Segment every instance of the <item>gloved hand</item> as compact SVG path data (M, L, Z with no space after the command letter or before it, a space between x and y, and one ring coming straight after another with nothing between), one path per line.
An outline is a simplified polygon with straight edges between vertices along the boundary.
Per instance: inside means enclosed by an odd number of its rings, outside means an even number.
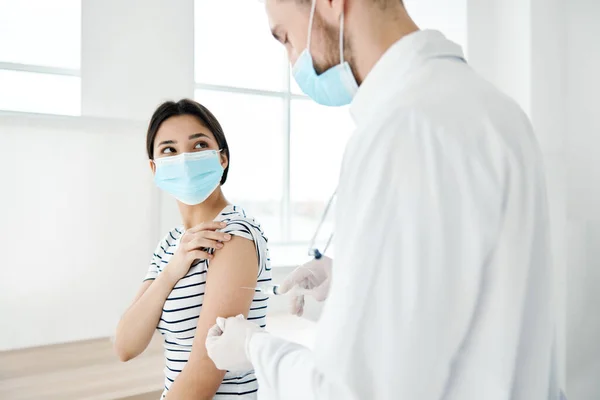
M286 278L279 288L279 293L284 294L290 292L291 299L290 303L291 307L291 313L298 316L302 316L304 309L304 295L310 295L318 301L323 301L328 297L332 273L332 259L324 256L320 259L315 259L297 268L290 274Z
M218 369L236 372L245 372L253 369L248 350L248 346L252 335L258 332L263 332L265 331L254 323L246 320L242 314L237 316L225 319L220 317L216 319L217 324L212 327L208 332L205 344L208 355L215 364Z

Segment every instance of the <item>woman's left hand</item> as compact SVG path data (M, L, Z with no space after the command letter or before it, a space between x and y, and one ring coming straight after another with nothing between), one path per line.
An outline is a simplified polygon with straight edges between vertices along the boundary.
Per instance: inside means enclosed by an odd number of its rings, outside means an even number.
M231 240L231 234L216 231L224 228L227 224L223 222L210 222L201 224L186 231L181 238L177 250L165 268L164 272L169 276L172 282L177 282L186 275L194 261L198 259L211 259L214 257L208 249L220 250L224 245L223 243Z

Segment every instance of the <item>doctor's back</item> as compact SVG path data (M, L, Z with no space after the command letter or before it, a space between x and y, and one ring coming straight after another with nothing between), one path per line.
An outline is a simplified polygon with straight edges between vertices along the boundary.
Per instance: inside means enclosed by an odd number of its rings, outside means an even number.
M404 38L390 48L363 82L350 110L358 128L347 145L341 172L336 220L334 280L321 320L315 354L317 368L335 381L342 382L356 399L465 400L529 400L557 398L555 367L555 324L552 300L552 271L548 213L541 151L526 115L515 102L482 78L464 60L460 48L435 31L421 31Z

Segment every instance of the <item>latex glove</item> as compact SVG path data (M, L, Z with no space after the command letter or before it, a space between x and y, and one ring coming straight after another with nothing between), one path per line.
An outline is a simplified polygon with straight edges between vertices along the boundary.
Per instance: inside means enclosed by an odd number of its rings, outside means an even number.
M297 268L290 274L286 278L279 288L279 293L284 294L289 292L291 297L290 301L291 313L298 316L302 316L304 309L304 296L309 295L313 297L318 301L323 301L328 297L330 284L332 275L332 259L324 256L320 259L315 259Z
M265 332L261 328L254 323L246 320L242 314L237 316L225 319L225 318L218 317L216 323L208 332L205 344L208 355L215 364L218 369L236 372L252 371L253 367L249 356L248 347L252 335L258 332Z

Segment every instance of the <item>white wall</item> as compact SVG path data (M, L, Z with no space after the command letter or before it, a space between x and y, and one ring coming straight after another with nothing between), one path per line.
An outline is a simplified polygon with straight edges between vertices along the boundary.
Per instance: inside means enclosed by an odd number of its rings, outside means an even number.
M440 30L446 37L462 46L465 53L468 53L467 17L467 0L404 0L404 5L411 16L421 29L431 29Z
M600 47L596 41L600 36L600 26L596 23L600 15L600 2L592 0L513 0L502 2L491 0L469 0L468 14L470 63L481 73L517 100L530 115L545 157L551 218L553 227L553 247L557 280L556 289L556 302L560 323L559 341L561 348L560 358L564 366L561 379L570 399L581 400L596 400L600 398L600 315L597 310L600 299L600 212L597 206L600 202L600 160L597 156L597 150L600 146L600 115L598 111L600 87Z
M82 114L90 116L130 119L146 121L159 103L165 100L192 97L194 92L194 0L101 0L82 0Z
M529 71L530 75L528 85L530 92L528 111L537 135L545 160L547 191L552 231L552 244L555 279L555 306L557 311L558 325L557 339L559 352L558 357L561 368L559 372L562 388L568 385L566 379L566 359L567 355L566 338L566 297L567 287L566 282L567 258L566 229L566 201L567 193L565 169L567 164L565 147L566 133L565 92L566 80L566 68L564 56L566 50L564 4L563 0L532 0L529 6L530 39Z
M600 46L598 42L600 35L600 2L593 0L571 0L565 2L567 26L567 50L565 57L567 64L567 87L566 91L567 129L566 133L567 155L567 184L568 190L567 205L569 258L568 256L567 373L569 395L576 400L596 400L600 398L600 314L599 310L600 300L600 209L600 160L597 153L600 146Z
M469 57L469 63L489 80L518 101L525 111L529 113L530 97L530 92L529 88L530 76L531 47L530 0L507 0L503 1L483 0L468 0L467 17Z
M145 271L156 237L158 203L143 150L143 125L124 122L67 117L0 115L0 136L4 150L0 162L2 185L0 201L0 243L2 258L0 265L0 315L3 322L0 331L0 350L99 337L110 335L125 304L129 302Z
M561 0L512 0L500 2L493 0L468 0L468 15L469 62L480 73L516 100L530 117L545 159L547 187L550 211L555 277L555 305L557 310L559 359L560 365L564 366L566 355L565 335L566 295L566 216L565 203L566 191L565 170L566 166L564 145L565 109L564 104L565 66L564 13ZM566 387L565 372L564 367L560 372L561 385Z

